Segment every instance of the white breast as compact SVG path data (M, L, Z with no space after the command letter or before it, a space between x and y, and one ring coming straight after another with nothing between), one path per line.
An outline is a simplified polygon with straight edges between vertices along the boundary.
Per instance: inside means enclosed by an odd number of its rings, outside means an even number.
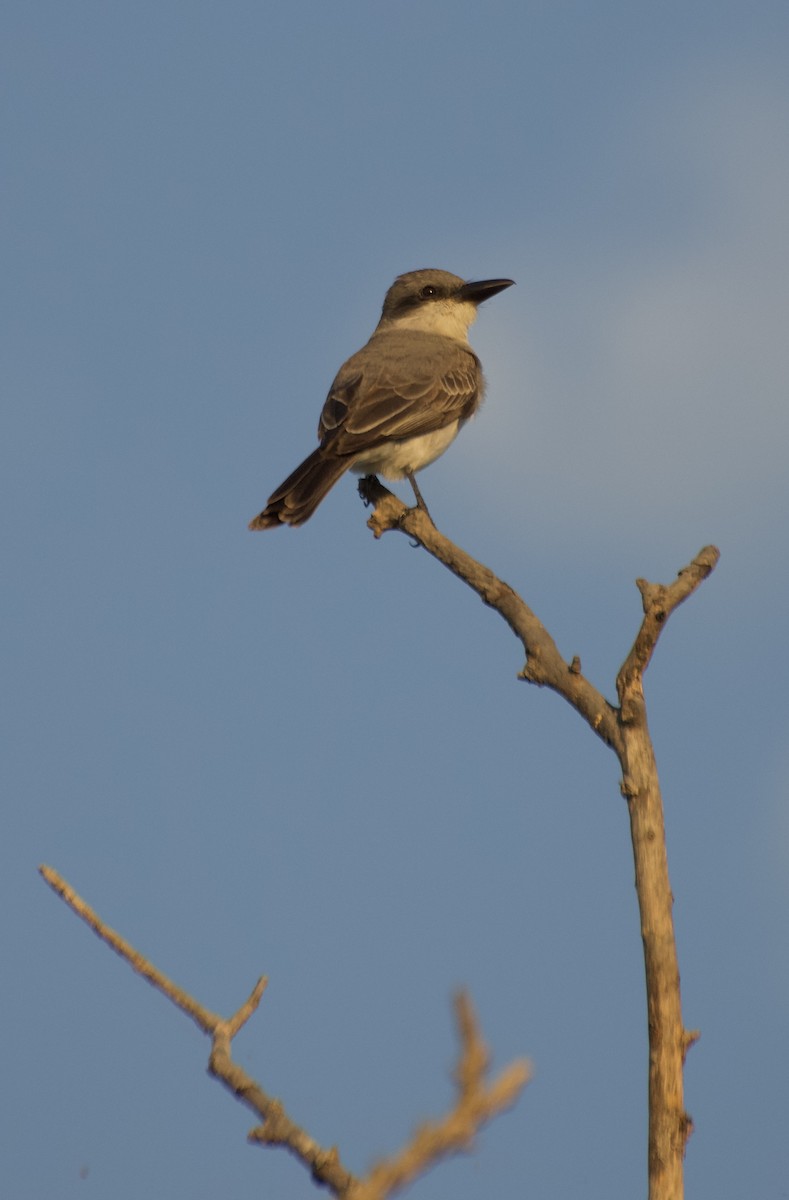
M404 478L408 473L415 473L436 460L448 447L457 435L462 423L456 420L449 425L428 434L390 441L366 452L365 457L354 462L352 469L357 475L380 474L385 478L395 480Z

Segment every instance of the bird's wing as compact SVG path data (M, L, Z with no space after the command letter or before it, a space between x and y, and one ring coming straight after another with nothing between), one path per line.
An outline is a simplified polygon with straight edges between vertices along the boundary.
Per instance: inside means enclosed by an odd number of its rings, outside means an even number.
M481 400L483 384L479 360L469 347L437 335L407 331L392 331L375 335L367 345L344 364L332 385L321 415L318 433L321 443L340 455L360 453L390 439L408 438L429 433L471 416Z

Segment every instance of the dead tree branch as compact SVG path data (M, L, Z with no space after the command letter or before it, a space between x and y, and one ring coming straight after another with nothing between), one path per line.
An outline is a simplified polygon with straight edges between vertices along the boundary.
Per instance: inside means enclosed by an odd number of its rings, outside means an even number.
M455 1011L461 1048L459 1060L454 1074L458 1095L455 1107L442 1119L420 1125L402 1151L375 1165L348 1200L381 1200L408 1185L447 1156L472 1149L478 1131L495 1116L512 1105L532 1074L527 1063L519 1060L510 1065L489 1085L484 1082L489 1065L489 1055L480 1034L470 999L462 992L455 997Z
M398 530L413 538L479 595L485 604L500 613L524 648L527 660L520 677L538 686L546 686L562 695L584 718L599 737L619 753L620 737L616 708L582 675L577 658L569 663L564 660L547 629L517 593L491 571L441 534L423 510L406 506L374 477L368 475L359 482L359 491L365 501L376 506L367 523L377 539L388 530Z
M488 606L498 611L521 642L527 658L519 677L537 685L550 687L565 699L616 754L621 768L621 790L628 803L645 966L649 1045L649 1134L648 1167L650 1200L681 1200L683 1193L683 1158L693 1123L684 1108L683 1067L687 1049L700 1035L684 1028L681 1011L680 984L666 848L663 809L654 750L648 728L642 679L668 617L712 572L720 555L715 547L706 546L669 586L637 580L645 617L617 678L618 707L613 705L583 676L579 659L564 660L547 630L516 591L442 535L422 508L409 509L374 477L367 477L358 484L361 497L375 508L367 524L377 538L391 529L406 533L472 588Z
M245 1003L227 1020L208 1010L177 985L100 918L54 869L43 865L38 869L47 883L93 931L136 971L197 1024L212 1040L208 1070L242 1103L262 1121L247 1136L252 1143L280 1146L290 1151L311 1172L312 1178L342 1200L384 1200L449 1155L471 1149L476 1135L487 1122L513 1105L531 1076L530 1066L523 1060L515 1061L490 1083L485 1082L489 1059L469 998L461 992L455 1002L460 1049L455 1075L459 1095L453 1109L440 1120L421 1126L402 1150L373 1167L365 1177L356 1177L342 1164L336 1147L325 1149L288 1115L281 1102L270 1095L231 1058L231 1041L258 1008L268 981L261 976Z

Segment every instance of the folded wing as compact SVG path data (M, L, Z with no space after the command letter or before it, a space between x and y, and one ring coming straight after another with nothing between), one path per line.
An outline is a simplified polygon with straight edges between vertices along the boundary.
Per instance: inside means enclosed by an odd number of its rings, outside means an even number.
M320 418L318 434L322 446L337 455L355 457L385 441L424 435L470 418L482 399L483 383L479 360L469 347L429 333L391 331L378 334L342 367L330 390ZM413 351L416 338L422 343L419 354Z

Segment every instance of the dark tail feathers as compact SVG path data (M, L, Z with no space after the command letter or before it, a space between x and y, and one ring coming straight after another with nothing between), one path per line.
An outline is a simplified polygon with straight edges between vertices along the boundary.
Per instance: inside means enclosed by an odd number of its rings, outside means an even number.
M284 524L296 526L304 523L312 514L331 488L350 465L347 459L335 456L326 456L320 447L300 464L270 497L264 510L249 523L249 530L260 530Z

